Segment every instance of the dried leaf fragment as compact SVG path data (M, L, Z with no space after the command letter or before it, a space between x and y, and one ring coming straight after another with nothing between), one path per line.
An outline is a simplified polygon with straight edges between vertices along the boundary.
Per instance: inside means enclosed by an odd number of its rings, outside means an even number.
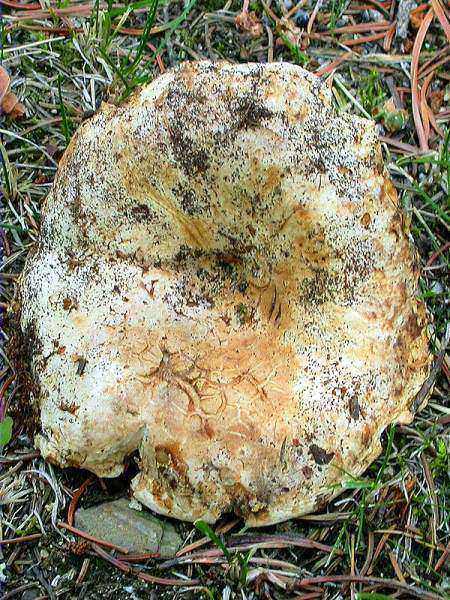
M19 101L17 97L13 92L9 91L10 83L10 78L6 70L2 67L0 67L0 111L8 115L13 119L21 117L25 114L25 106L21 103Z
M257 38L261 36L263 31L262 25L256 13L252 11L250 12L243 10L235 19L235 24L238 29L249 34L253 38Z

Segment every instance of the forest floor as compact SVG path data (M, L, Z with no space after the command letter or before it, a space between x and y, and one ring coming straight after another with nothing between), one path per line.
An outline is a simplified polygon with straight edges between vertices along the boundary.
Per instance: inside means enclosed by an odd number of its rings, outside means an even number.
M413 0L321 0L250 2L210 0L163 1L81 0L0 0L1 20L0 123L1 222L4 253L1 266L0 308L5 312L12 301L14 283L38 235L41 205L51 186L58 163L76 127L97 110L101 101L120 102L136 88L181 61L206 58L242 62L291 61L328 80L338 110L376 119L386 163L400 197L421 263L420 293L433 317L430 345L436 360L434 391L428 404L411 425L393 426L383 436L383 453L361 479L348 481L341 495L322 512L269 528L244 532L252 550L222 552L222 544L231 548L243 524L229 516L216 525L219 542L188 524L175 524L185 541L184 555L168 568L152 557L140 563L103 552L59 526L76 504L83 507L125 493L134 468L131 463L124 476L115 480L94 479L81 496L75 492L90 476L87 472L59 469L45 463L34 449L23 422L14 421L8 444L10 420L2 416L22 392L3 349L12 333L5 322L1 332L0 393L0 517L0 596L6 598L224 598L380 599L385 598L450 598L450 489L449 390L450 362L444 354L449 335L449 214L450 18L442 0L431 0L419 5Z

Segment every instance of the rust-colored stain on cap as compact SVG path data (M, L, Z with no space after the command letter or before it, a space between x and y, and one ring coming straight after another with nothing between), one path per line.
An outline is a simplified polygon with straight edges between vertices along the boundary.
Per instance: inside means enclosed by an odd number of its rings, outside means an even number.
M411 403L428 374L430 362L424 305L416 299L417 273L395 191L385 172L374 122L334 111L329 91L320 79L296 66L284 63L238 65L189 62L159 77L120 107L106 105L78 130L62 160L44 209L38 250L29 256L20 283L21 310L20 325L24 333L32 331L31 366L41 417L41 430L35 441L45 457L62 466L80 466L102 476L118 476L128 453L140 450L140 471L132 484L135 496L152 510L187 521L201 518L211 523L231 509L252 525L266 525L310 512L336 494L343 479L361 474L381 451L380 435L390 423L412 421Z

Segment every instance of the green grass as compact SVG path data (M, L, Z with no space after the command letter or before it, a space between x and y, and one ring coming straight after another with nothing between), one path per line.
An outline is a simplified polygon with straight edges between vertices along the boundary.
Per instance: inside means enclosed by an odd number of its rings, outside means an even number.
M300 49L296 44L292 43L286 35L282 35L281 38L286 46L289 50L291 57L291 62L300 66L304 67L308 64L309 60L308 56L303 52Z
M370 115L374 115L376 110L383 104L387 97L386 91L383 88L381 75L380 75L379 71L372 69L369 74L363 77L360 83L360 93L361 101L365 109Z
M350 3L349 0L331 0L330 4L330 8L331 14L330 21L327 27L332 31L334 30L339 20Z
M242 587L246 586L247 577L249 568L248 563L253 553L251 550L245 555L238 551L233 554L228 550L223 540L219 538L219 537L207 523L201 520L197 520L194 524L199 531L208 537L215 546L222 551L227 561L230 568L234 570L234 566L238 567L237 579Z

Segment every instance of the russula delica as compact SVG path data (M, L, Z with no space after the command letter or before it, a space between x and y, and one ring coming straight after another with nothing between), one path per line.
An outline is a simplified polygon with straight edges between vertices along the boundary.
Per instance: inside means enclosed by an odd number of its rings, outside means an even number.
M230 65L201 62L185 64L162 75L119 107L107 104L79 128L61 161L52 190L44 205L40 243L28 258L19 286L20 326L29 346L30 367L41 428L35 442L48 460L59 465L82 467L106 478L120 475L126 457L138 449L140 471L131 484L136 498L156 512L189 521L201 518L212 523L228 510L237 512L251 525L267 525L313 511L337 494L342 481L362 473L381 451L380 435L390 423L408 423L413 419L412 402L428 375L430 366L425 307L415 298L418 274L396 193L385 171L374 122L334 111L328 88L318 77L287 63Z

